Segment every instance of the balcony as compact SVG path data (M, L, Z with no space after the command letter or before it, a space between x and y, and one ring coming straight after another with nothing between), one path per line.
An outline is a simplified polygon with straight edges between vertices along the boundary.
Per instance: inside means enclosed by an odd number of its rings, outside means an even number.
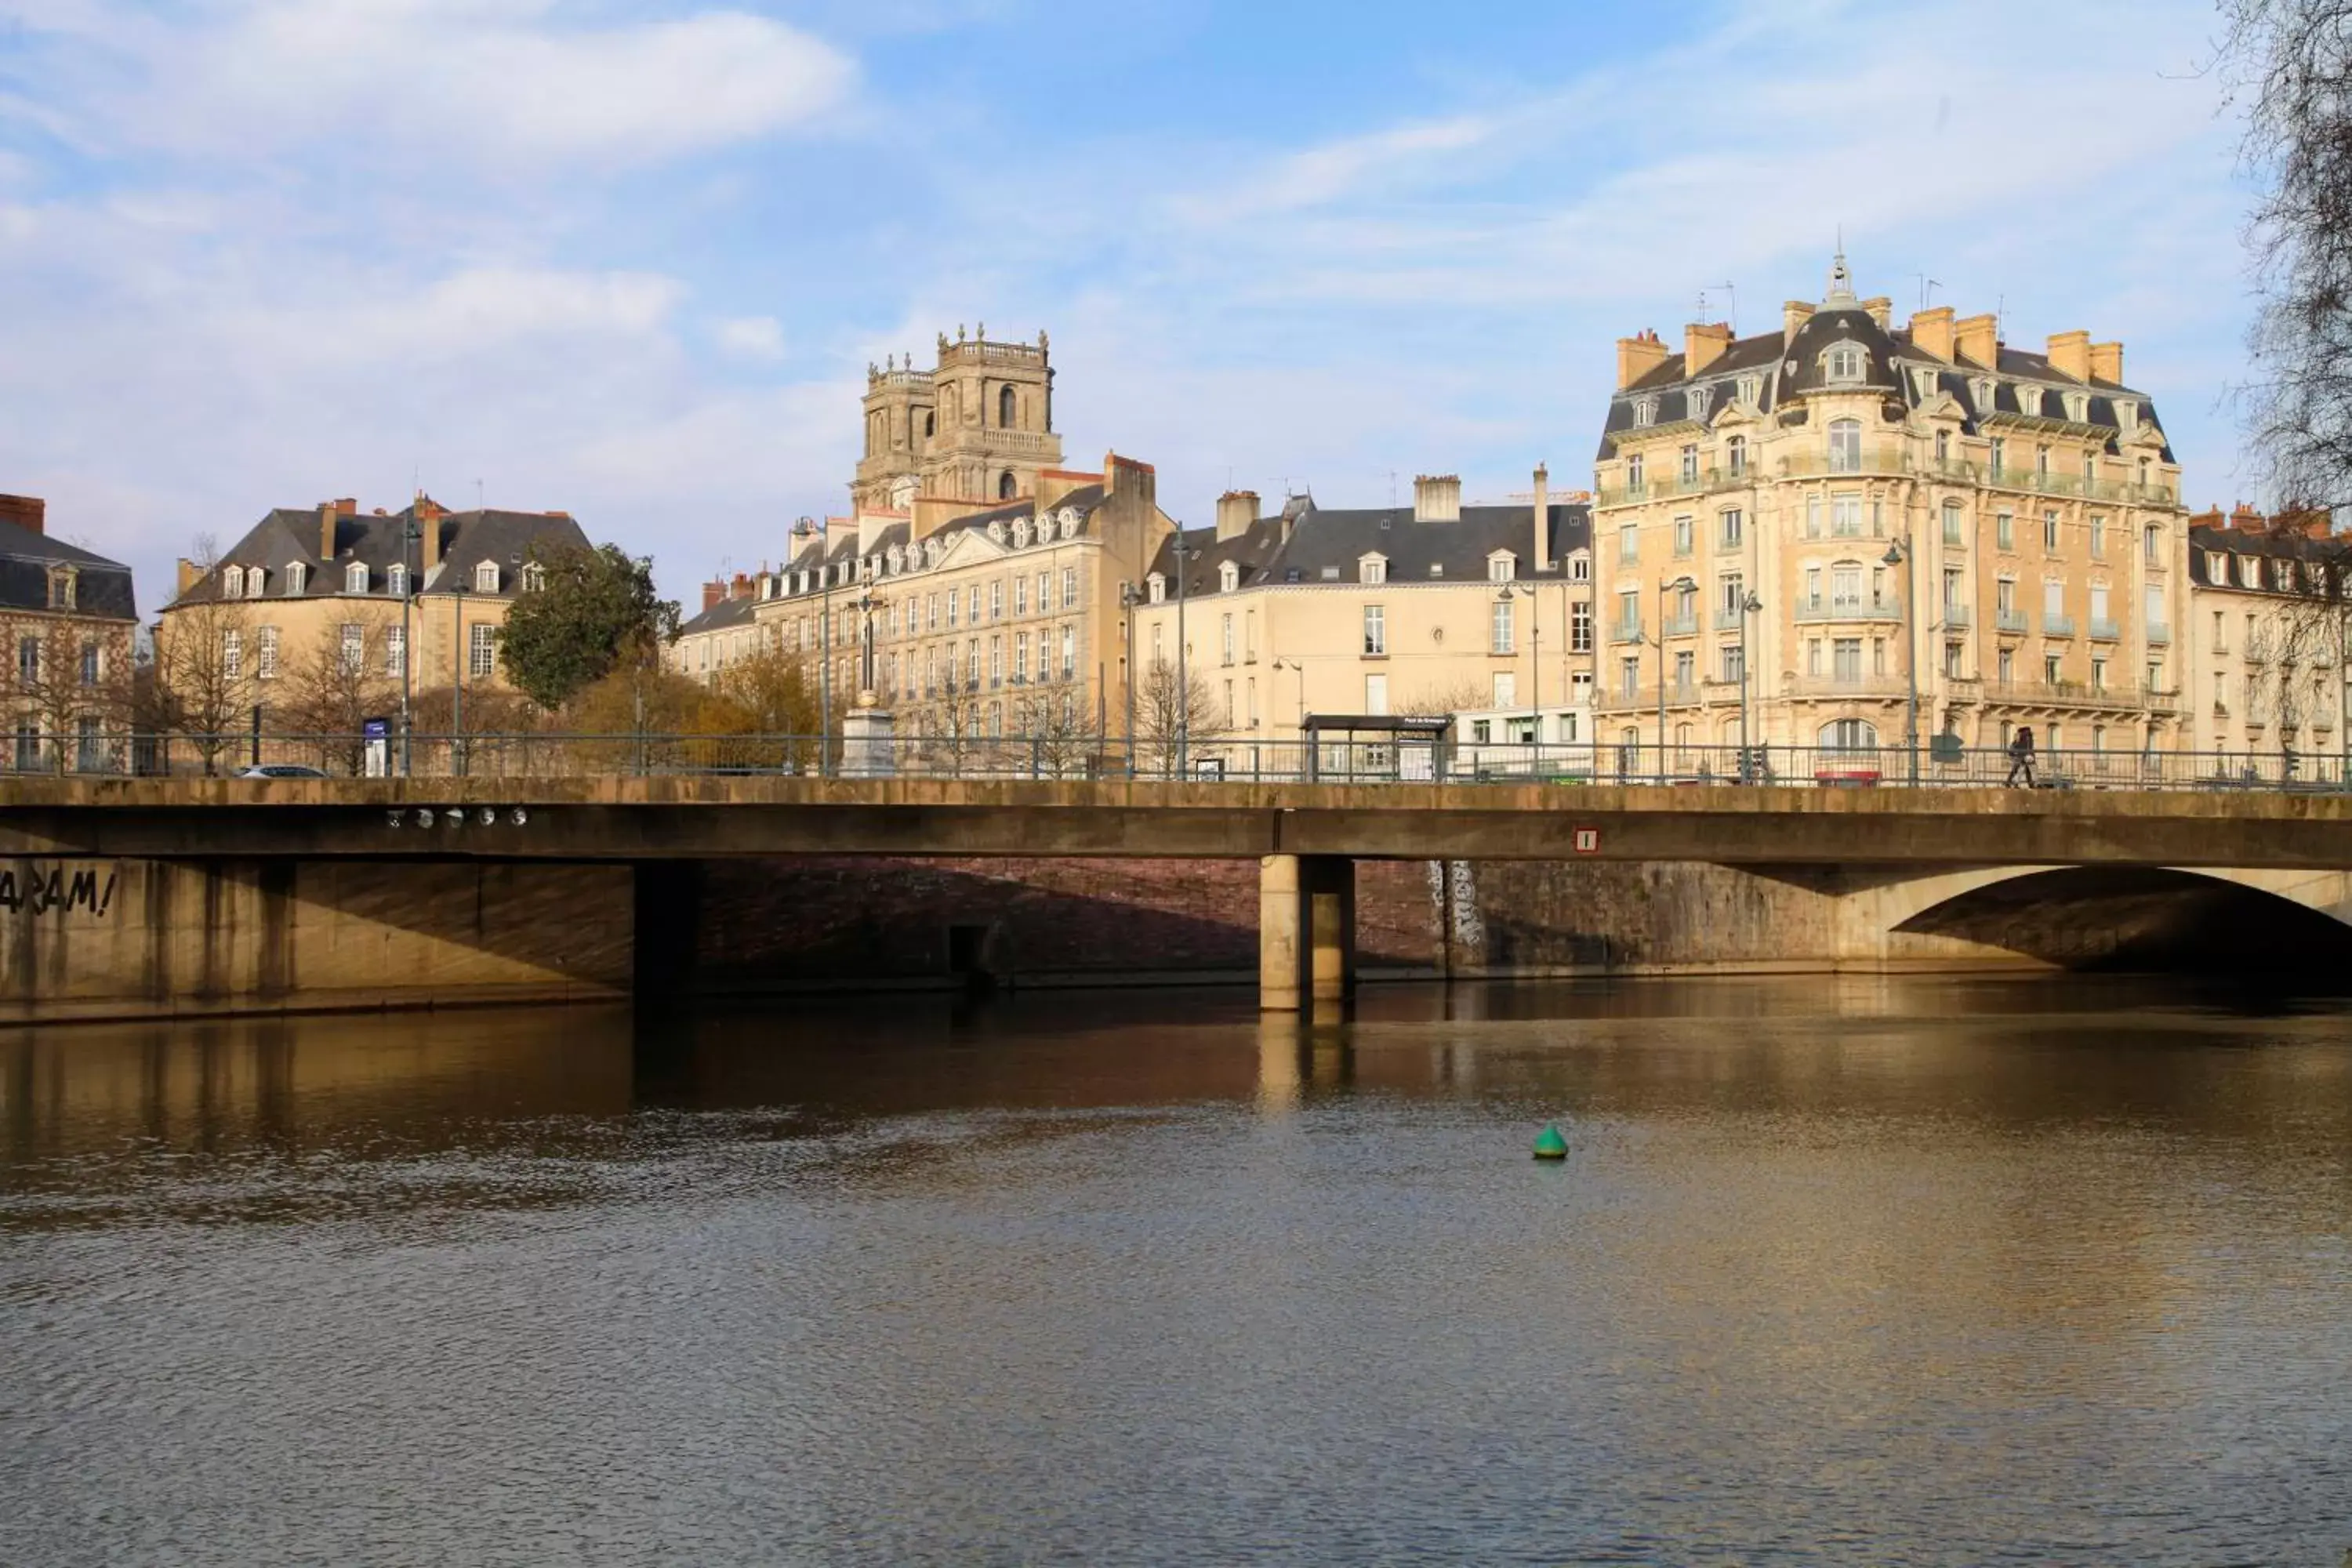
M1995 613L1995 622L1997 629L2001 632L2021 634L2028 630L2028 621L2024 611L2009 607L1998 607Z
M2054 682L2016 681L1985 683L1987 701L2017 705L2069 707L2113 711L2171 706L2172 695L2132 686L2112 685L2095 687L2082 681L2062 680Z
M1713 611L1712 626L1716 631L1736 631L1739 629L1745 617L1738 606L1719 605Z
M1603 509L1637 505L1646 501L1714 493L1724 490L1747 488L1755 481L1752 467L1737 469L1708 468L1687 479L1679 475L1670 479L1652 480L1641 484L1601 489L1596 492L1595 508Z
M1784 683L1784 695L1795 699L1906 698L1910 689L1907 680L1901 675L1853 673L1792 678Z
M2169 626L2163 623L2150 623L2145 629L2146 640L2150 647L2168 646L2171 640Z
M1695 635L1698 628L1698 617L1695 609L1668 616L1664 621L1662 626L1662 635L1671 637Z
M1857 595L1801 595L1794 602L1794 618L1800 623L1841 620L1893 620L1901 618L1900 605L1892 598L1874 598Z
M2089 637L2094 639L2112 641L2120 639L2118 622L2111 617L2095 617L2089 621Z
M1779 473L1782 479L1825 478L1878 475L1902 475L1914 472L1912 465L1900 451L1881 449L1863 452L1856 461L1833 463L1826 452L1808 452L1787 455L1779 460Z
M1639 643L1645 640L1643 624L1638 619L1631 621L1621 620L1611 628L1611 640L1614 643Z
M2072 637L2076 632L2075 623L2071 616L2045 611L2041 617L2041 626L2043 636Z
M1972 624L1972 612L1970 607L1965 604L1947 603L1940 606L1941 623L1944 627L1953 629L1965 629Z

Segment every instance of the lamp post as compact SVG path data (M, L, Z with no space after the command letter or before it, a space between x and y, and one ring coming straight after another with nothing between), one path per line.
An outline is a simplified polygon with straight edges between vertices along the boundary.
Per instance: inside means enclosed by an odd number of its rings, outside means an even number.
M1762 610L1762 600L1751 590L1745 592L1738 606L1740 615L1739 637L1741 679L1740 691L1740 752L1739 775L1743 783L1753 781L1752 753L1749 731L1749 649L1748 631L1748 618Z
M1127 775L1131 781L1135 776L1135 708L1138 674L1135 657L1136 637L1136 610L1140 601L1135 584L1122 581L1119 589L1125 642L1125 742Z
M830 634L830 565L820 547L817 564L821 591L820 659L820 702L819 769L821 776L830 773L829 745L831 704L830 696L833 653ZM791 532L803 543L823 534L813 519L804 515L797 519Z
M467 650L462 610L465 584L462 574L453 573L453 721L452 724L453 772L461 775L465 770L464 735L462 717L463 683L466 671Z
M413 727L413 668L415 654L412 617L415 585L410 562L412 548L422 537L413 505L403 532L402 569L403 609L401 722L402 730L402 776L406 779L411 773L413 757L411 737Z
M1505 586L1498 592L1498 602L1510 603L1515 595L1525 595L1530 600L1530 636L1533 672L1532 708L1536 714L1540 741L1541 710L1540 692L1541 689L1540 624L1536 584L1513 584Z
M1883 559L1885 564L1904 566L1902 624L1905 630L1905 659L1907 688L1906 734L1907 784L1916 787L1918 783L1917 731L1918 701L1916 672L1916 623L1910 538L1907 534L1894 539Z
M1664 600L1667 591L1696 593L1696 584L1691 576L1685 574L1670 583L1661 582L1658 587L1658 632L1654 642L1660 657L1657 706L1657 755L1656 781L1661 786L1666 783L1665 721L1666 661Z
M1176 680L1177 776L1189 778L1189 740L1190 696L1185 606L1188 564L1200 556L1200 550L1187 546L1181 524L1175 533L1172 555L1177 575L1178 641L1178 659Z

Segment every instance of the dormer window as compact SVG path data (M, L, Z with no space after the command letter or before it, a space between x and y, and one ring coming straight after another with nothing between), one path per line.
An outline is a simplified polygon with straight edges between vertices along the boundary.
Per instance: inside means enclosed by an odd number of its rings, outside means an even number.
M1696 420L1703 420L1706 417L1711 400L1711 390L1706 387L1692 387L1686 394L1687 417Z
M1864 379L1866 358L1860 345L1849 342L1834 344L1824 352L1822 363L1826 379L1834 384L1858 383Z
M1588 553L1580 552L1571 558L1570 564L1570 579L1575 583L1588 583L1591 579L1591 560Z
M1015 521L1013 531L1013 542L1016 548L1025 548L1030 542L1031 529L1029 521L1024 519Z
M370 584L370 570L364 563L354 562L346 566L344 574L344 592L351 594L366 594Z
M1006 535L1003 523L1000 521L992 521L987 526L987 533L991 541L1001 545L1005 542Z
M245 595L245 573L241 567L233 565L225 569L222 574L222 596L226 598L238 598Z
M1738 397L1741 402L1752 405L1759 405L1760 397L1760 377L1750 375L1739 377L1737 385Z
M1510 582L1516 577L1516 557L1508 552L1497 552L1488 557L1489 580L1495 582Z
M1970 383L1971 399L1976 412L1980 416L1994 409L1995 384L1989 378L1980 377Z
M2227 558L2222 552L2208 550L2205 553L2208 581L2217 585L2227 585Z
M1932 398L1937 390L1937 372L1931 367L1914 367L1913 375L1915 392L1919 400L1923 402Z
M2135 431L2137 426L2139 406L2136 401L2127 399L2116 401L2115 407L2119 428L2127 434Z
M76 608L76 572L70 568L52 569L49 574L47 601L48 608L55 610L70 611Z
M404 563L395 563L387 571L387 591L394 596L406 597L408 591L408 568Z
M1654 424L1658 403L1654 398L1644 397L1635 400L1633 406L1633 423L1638 427L1644 427Z
M1161 574L1153 573L1147 577L1147 599L1149 603L1156 605L1164 603L1166 593L1166 579Z
M2085 422L2088 411L2088 397L2086 394L2076 392L2065 394L2064 400L2067 419L2076 423Z
M286 571L284 592L287 596L300 596L306 591L308 569L306 563L297 562L289 564Z
M1373 552L1360 558L1360 582L1366 584L1380 584L1387 582L1387 558Z
M477 563L474 569L472 586L476 592L493 593L498 592L500 583L500 571L496 562L485 560Z
M1221 592L1230 593L1238 589L1240 574L1238 566L1235 563L1229 561L1221 563L1219 569L1219 587Z
M520 590L525 593L532 593L543 590L546 584L546 573L543 563L534 561L525 564L521 569L520 578Z

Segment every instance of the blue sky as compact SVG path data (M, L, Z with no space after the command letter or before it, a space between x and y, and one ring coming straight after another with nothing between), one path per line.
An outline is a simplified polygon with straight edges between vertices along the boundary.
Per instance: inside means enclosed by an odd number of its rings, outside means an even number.
M1753 331L1789 297L1815 298L1840 229L1864 292L2002 311L2012 342L2078 327L2126 342L2126 379L2155 395L2198 505L2244 490L2228 388L2247 376L2235 123L2210 74L2210 0L1754 0L1736 5L1069 4L1060 0L0 0L0 489L49 496L53 531L132 562L152 611L196 534L234 540L267 509L346 495L396 509L418 480L446 503L570 509L596 535L656 556L666 592L777 556L794 515L844 508L865 364L983 321L994 336L1054 335L1058 420L1075 467L1114 448L1156 463L1167 510L1199 522L1228 484L1378 505L1418 471L1459 471L1472 498L1523 491L1538 460L1563 485L1586 484L1618 336L1652 326L1676 341L1702 290Z

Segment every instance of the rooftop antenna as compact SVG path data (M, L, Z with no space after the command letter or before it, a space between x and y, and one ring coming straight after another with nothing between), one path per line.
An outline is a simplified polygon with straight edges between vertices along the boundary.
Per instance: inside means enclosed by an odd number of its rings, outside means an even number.
M1737 334L1737 320L1736 289L1732 282L1727 281L1719 284L1707 286L1699 290L1699 316L1703 322L1707 313L1707 302L1711 294L1719 290L1727 296L1730 307L1727 315L1727 323L1736 338Z
M1397 503L1396 471L1392 468L1388 470L1390 507L1393 508Z
M477 481L478 503L477 508L478 511L483 510L484 506L483 497L484 493L483 480L478 477Z

